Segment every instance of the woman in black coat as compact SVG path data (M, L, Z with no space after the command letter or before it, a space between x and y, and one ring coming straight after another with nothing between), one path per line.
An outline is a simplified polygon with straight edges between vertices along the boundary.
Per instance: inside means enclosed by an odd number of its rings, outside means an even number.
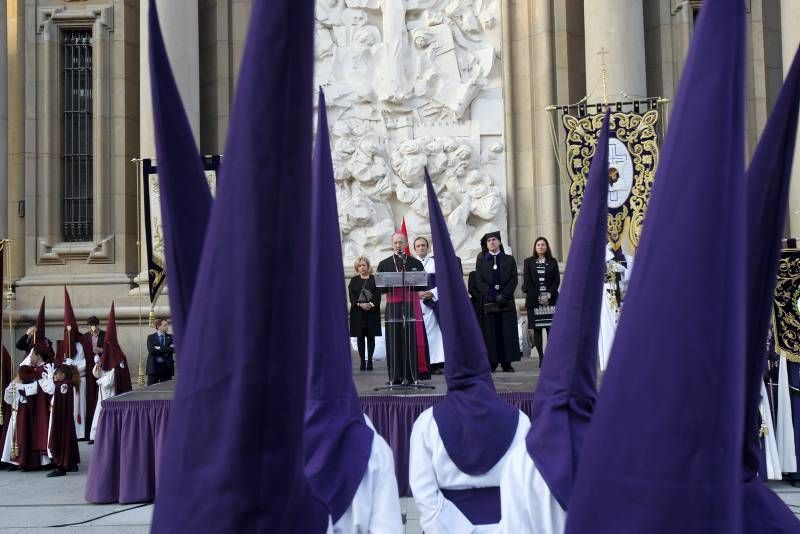
M524 259L522 291L526 293L526 306L528 317L528 329L533 331L533 342L539 354L540 368L543 357L543 346L542 327L534 328L534 310L540 306L555 306L557 301L560 282L560 274L557 260L553 257L547 239L541 236L536 239L533 249L534 256ZM550 326L544 328L549 334Z
M381 336L381 325L380 312L381 294L376 287L375 278L371 273L371 266L368 258L361 256L355 260L354 267L358 274L351 279L348 288L351 305L350 314L350 335L357 338L357 344L360 361L360 370L373 371L373 356L376 336ZM367 352L367 358L365 358L365 341Z

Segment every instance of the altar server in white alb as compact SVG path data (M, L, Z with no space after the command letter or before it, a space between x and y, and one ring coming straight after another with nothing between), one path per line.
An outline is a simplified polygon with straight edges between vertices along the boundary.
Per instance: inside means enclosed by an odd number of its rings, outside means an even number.
M352 378L347 316L340 311L346 308L345 293L328 291L344 279L336 200L324 95L320 89L316 141L312 166L311 217L312 236L309 276L309 323L308 327L309 371L306 405L304 447L305 471L312 493L328 507L332 525L327 532L339 534L401 534L403 529L392 451L363 412Z
M483 338L465 287L442 213L429 178L426 172L426 181L433 239L437 246L438 268L436 279L439 296L440 326L447 355L445 374L448 390L444 399L421 414L414 424L411 435L409 478L412 493L420 513L420 522L425 534L457 533L462 534L499 532L501 520L500 481L502 471L511 449L524 446L524 439L530 426L529 417L499 398L494 388Z
M102 355L95 355L94 359L93 376L97 379L98 391L98 399L90 434L90 444L95 440L103 402L110 398L132 390L129 367L127 360L117 340L117 336L114 303L112 302L104 343Z
M429 276L429 289L420 293L422 304L423 319L425 326L432 374L441 374L441 369L445 362L443 343L437 315L438 297L438 291L435 280L435 261L433 256L430 252L430 244L425 237L419 236L414 241L414 250L416 257L420 260Z
M596 398L597 338L600 322L603 276L605 269L604 250L607 239L606 213L607 191L608 114L606 115L591 164L588 181L574 233L566 272L552 326L550 339L535 393L533 421L525 441L513 451L505 467L501 484L503 527L504 533L557 534L564 531L567 509L585 432L589 425Z
M601 319L598 340L599 360L600 370L604 371L608 366L612 345L619 320L623 301L631 275L634 261L633 257L623 253L621 249L614 249L611 244L607 243L605 253L605 277L606 281L603 287L603 300L601 310Z

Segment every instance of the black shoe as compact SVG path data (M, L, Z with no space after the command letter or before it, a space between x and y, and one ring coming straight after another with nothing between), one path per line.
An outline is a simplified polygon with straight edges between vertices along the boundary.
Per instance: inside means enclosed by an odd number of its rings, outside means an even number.
M796 480L792 480L791 483L792 487L800 487L800 479Z
M21 469L18 465L14 465L12 464L8 469L8 471L20 471Z
M443 374L443 370L439 368L437 368L431 370L431 375L441 375Z
M365 371L366 369L366 365L363 361L360 365L360 371Z
M94 440L88 440L87 444L89 445L93 445L94 444Z
M63 471L59 469L57 469L47 474L49 475L46 475L48 478L65 476L67 471Z
M511 372L511 373L515 372L515 369L510 365L506 365L508 366L503 366L502 370L504 371L502 372Z
M373 362L371 361L370 360L367 364L366 370L369 371L373 371Z
M79 467L76 465L69 469L69 472L77 472L79 471Z

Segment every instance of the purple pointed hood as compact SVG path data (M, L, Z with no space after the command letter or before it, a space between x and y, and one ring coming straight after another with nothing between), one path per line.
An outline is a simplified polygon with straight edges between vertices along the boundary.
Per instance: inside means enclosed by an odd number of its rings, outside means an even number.
M310 256L312 101L314 2L310 0L254 0L225 150L226 160L212 208L196 284L205 290L192 301L182 352L192 355L181 368L160 461L152 532L219 532L324 533L330 517L325 506L312 495L304 470L303 438L307 380L309 311L308 260Z
M771 310L777 274L779 256L786 217L788 195L798 122L798 108L800 104L800 52L795 57L752 159L747 173L748 231L747 246L747 308L748 312L745 426L744 445L744 516L745 532L760 533L800 532L800 522L782 500L760 480L757 474L759 468L761 415L759 409L762 377L766 363L764 349L771 316Z
M352 365L347 316L342 311L348 307L342 291L330 291L345 280L342 258L333 170L324 93L320 88L316 140L312 164L311 221L312 239L308 271L310 300L308 306L311 315L308 324L309 354L309 377L305 418L305 470L314 494L328 505L334 524L349 507L368 465L374 433L366 424L363 412L352 378Z
M445 398L433 407L433 415L446 451L459 470L470 475L481 475L489 471L503 456L510 446L518 427L519 412L497 396L492 379L485 344L470 301L442 212L426 168L425 175L433 243L436 250L436 282L438 290L438 316L446 357L445 374L448 390Z
M590 422L597 394L596 390L599 331L605 269L605 249L607 241L608 156L609 116L606 112L592 160L588 180L573 236L567 268L551 330L545 360L535 391L532 425L526 439L527 450L557 501L566 510L571 494L584 437Z
M604 381L584 444L569 508L566 532L572 534L591 532L639 533L737 533L741 528L745 345L745 254L740 242L745 233L744 127L745 105L745 4L739 0L705 0L688 54L655 180L640 247Z
M157 157L157 166L169 292L170 309L173 322L176 344L180 345L191 303L212 201L199 153L170 65L158 18L155 0L149 0L149 54L153 118Z

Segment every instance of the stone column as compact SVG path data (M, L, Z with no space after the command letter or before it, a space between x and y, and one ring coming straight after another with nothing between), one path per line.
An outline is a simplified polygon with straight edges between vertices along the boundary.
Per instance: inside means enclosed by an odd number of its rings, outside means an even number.
M584 2L585 56L586 66L586 85L590 103L603 102L603 88L601 78L603 59L606 66L608 81L608 100L614 101L624 98L620 93L636 98L647 97L643 10L642 2L629 0L594 0Z
M173 0L156 0L159 19L172 69L196 142L199 147L200 115L199 48L199 15L197 2L177 2ZM148 2L143 0L140 4L140 146L139 158L156 159L152 111L149 60ZM142 271L136 280L145 284L142 288L146 290L146 255L144 226L140 225L140 248ZM143 209L140 205L140 219L143 220ZM151 207L157 214L159 209L157 205ZM142 194L147 195L151 191L143 189Z
M176 2L172 0L156 0L161 27L174 76L196 140L199 144L200 97L199 84L199 43L198 10L197 2ZM140 5L140 158L156 158L151 103L149 56L148 2L142 1Z
M800 3L796 0L780 0L781 14L782 59L784 75L787 73L800 43ZM789 223L789 237L800 238L800 138L796 143L790 188L788 209Z
M0 238L9 237L8 216L8 101L8 79L7 75L8 69L7 20L7 2L0 2Z
M8 29L8 34L3 33L9 41L8 54L4 53L2 57L7 58L9 71L16 74L6 79L8 106L8 152L7 169L8 201L5 208L12 216L7 218L9 236L12 240L10 274L12 279L21 278L25 273L25 219L18 216L19 202L25 200L25 166L26 162L25 129L26 88L25 71L25 40L27 31L25 24L25 4L23 0L15 0L2 3L7 7L3 20Z
M551 113L545 108L556 103L554 71L554 35L552 2L532 2L531 35L531 57L533 85L533 99L531 112L533 117L533 153L535 184L535 200L534 211L537 215L534 235L520 236L520 245L524 248L517 253L519 260L532 254L533 243L538 235L546 236L554 250L563 258L564 254L560 237L559 184L559 172L554 151L552 130Z

